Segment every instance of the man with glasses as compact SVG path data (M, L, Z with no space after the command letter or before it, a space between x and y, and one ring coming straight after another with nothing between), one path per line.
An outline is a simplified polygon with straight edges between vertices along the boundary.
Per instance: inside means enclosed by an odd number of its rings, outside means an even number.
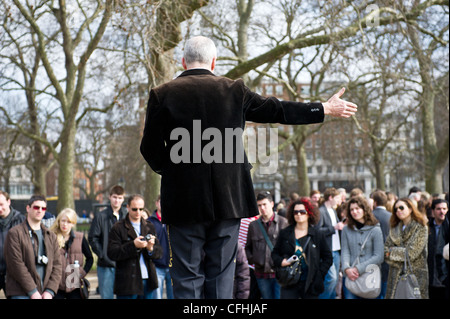
M132 195L128 200L127 208L128 212L125 218L119 221L113 226L109 235L108 251L108 255L112 260L116 261L115 286L114 291L118 299L152 299L153 292L158 286L157 276L155 266L152 260L161 258L162 254L162 249L156 237L156 231L154 226L151 222L147 222L142 216L145 207L144 198L140 195Z
M15 299L52 299L57 291L60 283L62 271L59 249L56 236L53 232L49 231L41 222L45 214L47 207L47 203L45 197L40 195L33 195L30 199L26 207L27 215L24 222L10 229L7 235L5 243L5 258L7 267L6 272L6 294L8 298Z

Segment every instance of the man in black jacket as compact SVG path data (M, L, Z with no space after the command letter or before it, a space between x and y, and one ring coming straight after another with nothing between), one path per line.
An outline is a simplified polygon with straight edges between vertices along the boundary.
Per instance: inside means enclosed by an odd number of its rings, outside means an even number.
M7 233L11 228L17 225L22 223L25 219L25 215L16 210L11 207L11 201L8 193L0 190L0 291L5 289L6 264L4 256L4 245Z
M124 200L125 192L121 186L117 185L111 188L109 197L110 201L110 206L95 215L89 231L88 240L94 253L98 256L97 267L97 271L100 295L102 299L114 299L115 262L108 257L107 253L108 239L109 233L113 225L119 220L124 218L125 214L122 208L122 204Z
M264 98L248 89L242 80L233 80L212 74L216 61L216 49L212 40L200 36L187 40L182 61L185 72L175 79L151 90L147 110L146 122L141 145L141 153L153 170L161 175L161 204L163 213L162 222L169 225L169 234L172 251L172 262L171 274L176 298L231 298L233 289L234 261L236 250L240 218L254 216L258 213L250 171L251 167L243 150L242 135L246 121L261 123L301 124L320 123L327 114L340 117L349 117L356 112L356 105L339 99L344 92L344 88L325 103L307 103L280 101L274 97ZM201 255L203 250L205 254L204 263ZM227 139L231 131L232 139Z
M133 195L129 197L127 206L128 212L125 218L117 222L112 228L109 235L108 252L109 257L116 262L115 285L114 290L118 299L152 299L153 292L158 286L157 274L153 260L161 257L162 253L162 249L156 237L156 233L154 225L141 217L144 210L144 198L140 195Z

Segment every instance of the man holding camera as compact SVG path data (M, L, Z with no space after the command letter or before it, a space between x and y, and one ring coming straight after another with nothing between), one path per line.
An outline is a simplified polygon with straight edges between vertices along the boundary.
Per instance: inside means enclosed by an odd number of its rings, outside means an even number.
M15 299L52 299L57 291L60 283L62 272L59 249L57 241L56 235L40 223L45 214L47 203L44 196L37 195L33 195L26 206L27 216L24 222L10 229L7 235L5 243L5 258L7 267L6 274L6 294L8 298Z
M117 299L151 299L153 291L158 287L158 283L155 266L152 260L161 258L162 254L162 249L156 237L156 233L155 228L151 222L147 222L141 215L144 210L144 198L140 195L133 195L129 197L127 205L128 213L126 217L114 224L109 234L108 251L107 249L108 257L116 262L115 283L114 292L117 296Z

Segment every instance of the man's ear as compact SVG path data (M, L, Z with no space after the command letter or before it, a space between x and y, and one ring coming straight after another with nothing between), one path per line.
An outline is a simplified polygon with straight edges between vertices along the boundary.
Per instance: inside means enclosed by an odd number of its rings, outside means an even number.
M187 65L185 60L183 56L182 61L182 65L185 70L187 70Z
M216 62L216 58L215 56L212 60L211 65L211 71L214 71Z

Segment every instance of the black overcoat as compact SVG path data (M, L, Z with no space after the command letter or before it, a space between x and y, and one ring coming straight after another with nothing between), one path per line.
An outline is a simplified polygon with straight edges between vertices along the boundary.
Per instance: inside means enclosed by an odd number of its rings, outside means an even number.
M149 256L147 249L137 249L134 244L134 240L137 235L127 215L125 218L115 223L110 232L107 250L108 257L116 262L115 281L114 292L119 295L144 295L144 289L140 267L140 256L143 255L149 276L148 289L151 290L158 288L158 283L155 265L152 260L161 258L162 254L162 248L157 238L154 245L152 255ZM141 235L144 236L148 234L156 235L155 227L152 223L141 219Z
M243 148L242 134L244 130L246 121L261 123L304 124L324 122L324 112L322 103L307 103L280 101L274 97L264 98L248 89L242 80L233 80L215 75L207 69L189 69L175 79L151 90L147 110L146 121L140 149L143 156L153 170L162 176L161 183L161 196L162 222L166 224L179 224L209 222L211 221L256 216L258 212L250 171L251 167L245 154L242 160L236 158L236 153ZM189 161L176 163L171 155L171 151L178 150L173 153L180 154L179 144L183 137L179 135L181 127L182 132L188 132L190 137ZM221 133L223 153L218 155L223 160L210 162L202 156L202 151L209 153L208 144L215 140L217 131ZM227 129L237 133L237 138L232 139L234 153L230 153L225 141ZM200 121L201 128L199 133L198 125L194 125L194 121Z
M332 253L328 245L325 234L316 227L312 226L308 226L308 235L311 238L307 246L304 250L308 267L308 272L305 285L305 292L309 295L318 296L324 291L324 279L333 262L333 258ZM287 259L294 255L296 246L295 229L295 223L281 230L276 243L272 252L272 259L275 266L280 267L283 259Z

